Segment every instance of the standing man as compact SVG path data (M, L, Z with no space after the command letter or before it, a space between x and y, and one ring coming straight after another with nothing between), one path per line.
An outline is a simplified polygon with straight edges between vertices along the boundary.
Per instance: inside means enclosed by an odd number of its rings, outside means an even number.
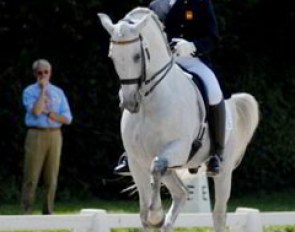
M68 102L63 90L52 84L50 81L52 70L51 64L46 59L38 59L32 64L33 74L36 79L36 83L29 85L23 92L23 102L26 112L25 119L25 123L28 129L25 141L25 149L24 172L21 203L24 214L31 214L33 206L37 184L42 173L44 184L44 201L42 214L52 214L53 212L55 195L59 170L62 145L62 139L61 126L64 124L69 125L72 120L72 116Z

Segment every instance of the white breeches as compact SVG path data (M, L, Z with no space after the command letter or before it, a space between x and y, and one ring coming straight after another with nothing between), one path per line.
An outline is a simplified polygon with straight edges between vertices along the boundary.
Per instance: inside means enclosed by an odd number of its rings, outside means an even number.
M220 86L216 77L212 70L207 67L199 58L195 57L176 57L176 63L190 72L195 73L200 77L205 86L208 97L209 103L210 105L214 105L218 104L222 100L223 96Z

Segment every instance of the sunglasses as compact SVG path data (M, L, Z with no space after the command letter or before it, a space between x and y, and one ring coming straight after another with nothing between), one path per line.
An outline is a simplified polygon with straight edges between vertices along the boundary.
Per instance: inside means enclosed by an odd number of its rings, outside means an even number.
M44 74L49 74L49 71L47 70L43 70L45 71L37 71L37 75L40 76Z

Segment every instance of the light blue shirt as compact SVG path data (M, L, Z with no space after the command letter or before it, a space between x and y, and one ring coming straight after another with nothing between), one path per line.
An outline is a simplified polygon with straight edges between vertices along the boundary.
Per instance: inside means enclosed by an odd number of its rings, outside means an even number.
M23 92L23 104L26 110L25 120L25 124L29 127L53 128L61 127L62 123L50 120L48 116L44 113L38 115L34 115L32 111L35 104L39 98L41 89L38 83L27 86ZM68 101L62 89L58 88L58 87L51 84L46 85L46 94L48 97L48 101L46 107L49 112L53 112L63 116L67 118L71 123L72 119L72 114L69 106Z

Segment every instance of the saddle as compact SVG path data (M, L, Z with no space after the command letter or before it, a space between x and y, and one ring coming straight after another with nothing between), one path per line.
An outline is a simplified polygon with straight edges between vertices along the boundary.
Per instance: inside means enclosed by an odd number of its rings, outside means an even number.
M186 73L187 73L192 76L192 80L194 84L195 84L199 91L200 91L205 108L205 115L206 113L205 121L207 121L207 117L209 108L209 103L208 94L207 94L205 86L200 77L195 73L190 72L190 71L183 67L179 65L180 68Z
M209 121L208 120L209 102L208 95L205 88L204 84L199 76L195 73L190 72L190 71L183 67L179 65L180 68L186 73L187 73L192 76L192 80L198 89L201 95L203 103L204 103L205 111L205 119L204 123ZM189 162L194 156L201 147L202 145L202 140L205 132L205 128L203 127L201 127L197 136L194 140L191 146L191 149L188 158L187 162ZM196 174L198 171L199 166L195 168L189 168L188 171L192 174ZM212 150L213 149L212 144L210 150Z

